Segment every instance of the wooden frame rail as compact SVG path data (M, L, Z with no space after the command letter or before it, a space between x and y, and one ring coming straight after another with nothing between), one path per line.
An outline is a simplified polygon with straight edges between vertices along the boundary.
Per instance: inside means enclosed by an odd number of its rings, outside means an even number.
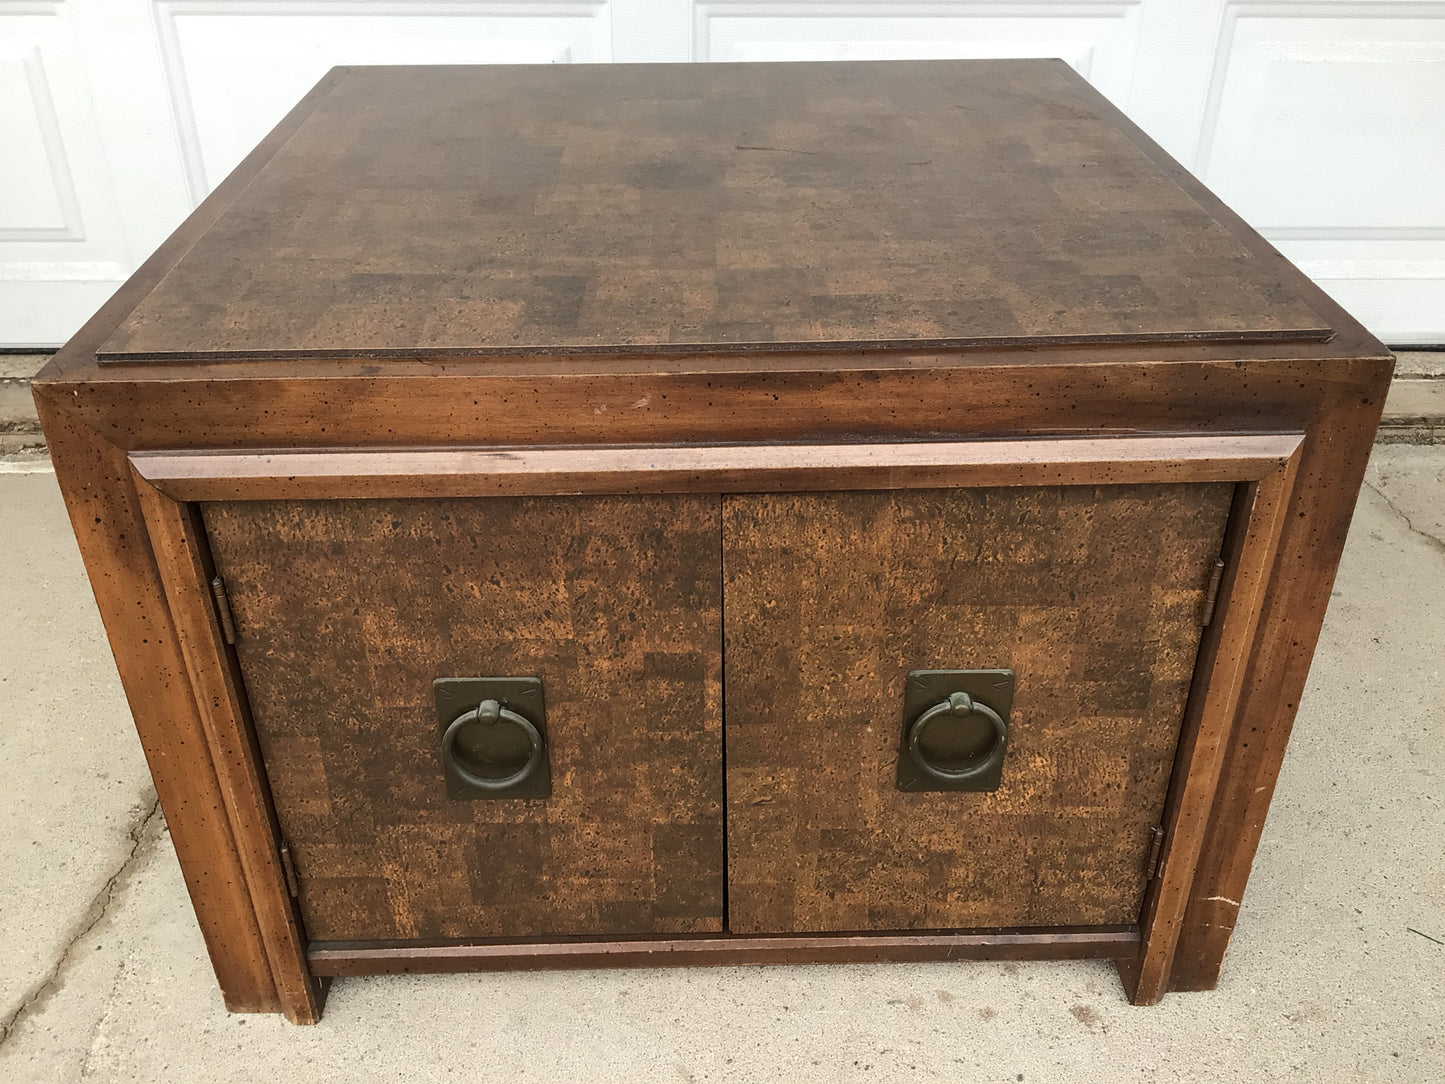
M795 963L846 963L908 961L1129 958L1138 952L1141 939L1137 925L1068 928L975 930L944 933L765 936L707 936L537 942L493 941L417 943L407 942L311 942L307 955L314 974L330 976L373 974L560 969L599 967L729 966Z
M1071 437L934 442L825 444L738 444L397 449L301 449L231 452L133 452L129 459L138 477L178 501L610 494L649 492L729 492L1228 481L1258 481L1298 453L1301 433L1224 435Z

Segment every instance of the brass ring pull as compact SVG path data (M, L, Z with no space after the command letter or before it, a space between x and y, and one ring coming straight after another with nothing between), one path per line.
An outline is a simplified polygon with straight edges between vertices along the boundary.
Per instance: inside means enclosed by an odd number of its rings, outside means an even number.
M962 692L954 692L945 700L935 704L920 714L910 727L907 739L907 752L914 765L925 775L941 782L958 783L984 775L997 768L1005 756L1007 731L1006 723L992 708ZM953 735L954 740L940 753L938 736L931 744L927 741L928 731L946 720L967 720L972 718L982 722Z
M481 791L502 791L521 783L534 773L543 762L544 750L543 736L535 725L523 716L503 706L495 698L483 701L474 709L459 716L447 727L442 740L442 757L451 769L467 783ZM492 776L480 774L468 765L466 758L458 753L457 744L464 730L473 726L486 727L507 726L521 730L529 746L526 762L519 768L505 776Z

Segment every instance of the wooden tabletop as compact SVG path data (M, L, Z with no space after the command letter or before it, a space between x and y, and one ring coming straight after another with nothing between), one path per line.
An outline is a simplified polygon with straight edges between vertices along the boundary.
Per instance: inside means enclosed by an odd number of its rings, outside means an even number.
M98 352L103 361L200 358L404 357L808 347L959 347L977 344L1326 339L1330 329L1237 234L1201 207L1066 64L1055 61L915 61L860 63L351 68L218 219L131 312Z

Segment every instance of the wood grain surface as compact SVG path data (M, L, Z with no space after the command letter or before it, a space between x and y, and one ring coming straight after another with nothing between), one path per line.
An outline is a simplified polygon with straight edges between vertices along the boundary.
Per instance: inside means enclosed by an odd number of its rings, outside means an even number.
M1197 650L1203 589L1220 546L1234 486L1214 484L745 496L724 498L724 605L730 930L738 934L1130 923L1139 916L1151 830L1160 820ZM993 793L900 793L894 779L906 673L913 669L1011 668L1018 678L1001 787Z
M296 903L288 889L282 863L278 829L239 669L217 614L211 586L215 572L197 505L177 503L138 478L135 486L190 681L235 844L282 1011L295 1023L315 1023L319 1018L327 987L309 972L305 956L307 940Z
M1184 924L1200 858L1207 843L1208 812L1219 789L1220 774L1267 591L1268 579L1288 517L1286 511L1300 461L1299 450L1261 480L1237 486L1221 552L1218 592L1210 623L1202 637L1163 821L1164 833L1156 876L1149 885L1139 923L1145 934L1138 957L1117 960L1120 974L1134 1004L1154 1004L1168 988L1173 961Z
M279 821L297 862L307 932L319 940L717 932L722 926L722 772L719 640L720 542L718 498L678 496L564 500L260 502L205 505L204 516L219 570L227 580L239 633L238 650ZM431 685L435 677L485 675L541 677L554 788L551 800L451 801L442 778Z
M1286 285L1278 268L1253 253L1100 110L1100 99L1061 61L937 61L932 62L355 68L345 71L312 115L101 346L101 358L404 356L844 344L863 346L1329 337L1328 325Z
M225 1005L231 1012L279 1012L285 1010L247 885L244 865L215 764L217 753L210 745L150 543L143 500L137 495L123 452L40 398L38 405L50 453L112 649L173 846Z

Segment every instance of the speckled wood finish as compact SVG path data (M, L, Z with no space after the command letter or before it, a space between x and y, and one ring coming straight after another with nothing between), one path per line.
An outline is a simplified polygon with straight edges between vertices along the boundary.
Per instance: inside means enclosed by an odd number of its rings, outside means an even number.
M1220 545L1234 487L1212 484L739 496L724 498L724 609L730 928L736 933L1087 925L1135 922L1143 895L1150 830L1160 819L1199 641L1203 593ZM993 793L899 793L895 782L906 674L914 669L1012 668L1017 680L1001 786Z
M228 586L240 635L238 649L281 828L295 855L307 933L318 940L703 932L721 929L723 900L719 498L671 497L222 503L203 507L211 544ZM431 684L436 677L484 675L541 677L544 686L553 787L552 798L478 802L447 799Z

